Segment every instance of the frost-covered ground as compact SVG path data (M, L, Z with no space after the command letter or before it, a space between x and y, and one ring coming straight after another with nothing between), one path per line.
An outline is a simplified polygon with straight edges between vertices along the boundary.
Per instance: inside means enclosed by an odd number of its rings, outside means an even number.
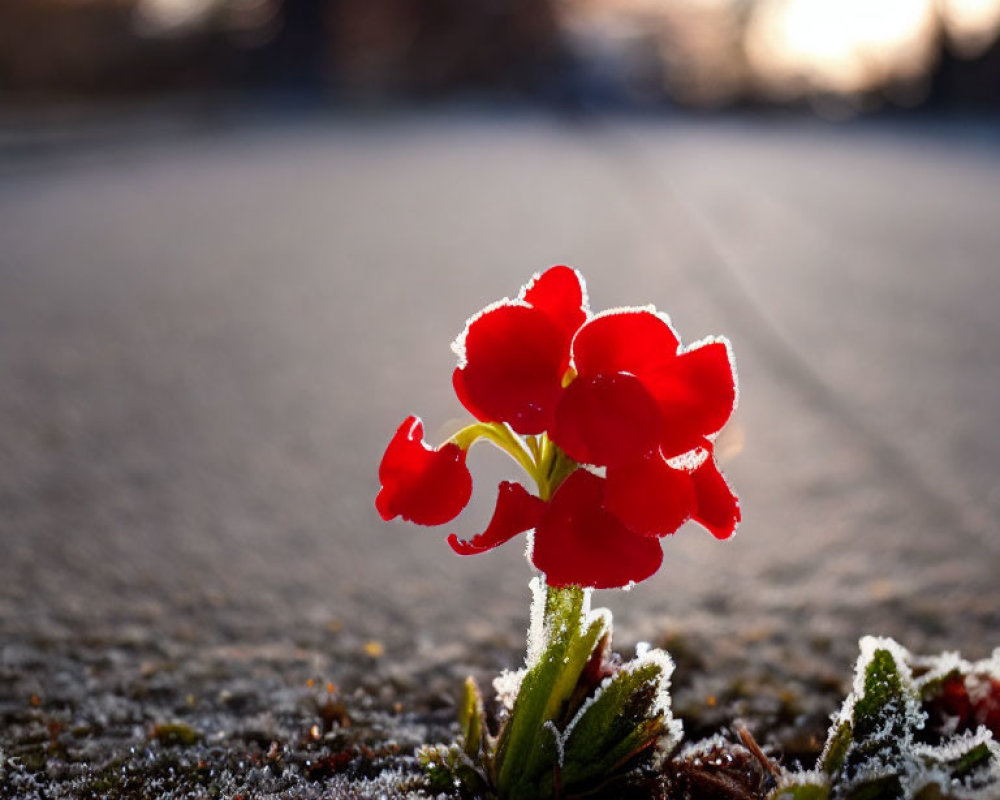
M485 678L522 658L529 572L515 544L476 559L452 556L439 532L381 523L372 507L380 451L403 415L421 413L430 434L447 435L463 416L450 390L451 342L469 312L518 288L534 269L570 262L587 275L593 308L650 301L669 312L688 341L721 332L733 340L741 378L741 409L719 451L744 503L745 525L730 544L691 528L668 541L662 572L632 592L597 596L615 610L619 644L647 639L670 648L677 661L675 705L694 738L715 732L739 716L791 761L815 759L829 717L848 687L861 633L891 634L915 652L954 648L981 659L1000 643L999 519L1000 295L1000 135L983 123L865 123L836 128L771 120L565 120L520 113L302 119L284 124L222 119L39 144L21 131L0 153L0 785L11 796L143 796L210 794L296 797L401 794L414 743L450 735L452 692L469 671ZM497 455L476 452L477 502L453 529L470 534L485 523L499 477L514 475Z

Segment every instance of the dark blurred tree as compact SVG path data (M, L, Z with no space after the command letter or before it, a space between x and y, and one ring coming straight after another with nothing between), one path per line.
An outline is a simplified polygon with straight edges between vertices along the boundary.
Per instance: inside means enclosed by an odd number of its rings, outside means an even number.
M558 23L551 0L338 0L331 20L337 80L347 91L368 94L388 94L404 92L431 94L464 89L499 88L530 91L546 81L559 61L560 40Z
M222 4L197 27L159 35L145 28L136 0L92 0L88 2L68 2L64 0L22 0L12 3L0 3L0 90L9 99L43 99L51 97L141 93L168 90L216 90L230 85L241 72L239 47L234 47Z
M938 62L931 76L930 90L926 103L928 107L942 109L1000 109L1000 40L995 40L983 53L971 58L959 56L942 36Z
M499 87L529 90L549 73L558 50L559 30L551 0L264 0L258 3L218 0L198 22L175 30L144 26L141 0L92 0L82 3L59 0L17 0L0 4L0 90L10 95L157 91L164 89L197 90L264 86L295 90L335 86L349 96L391 96L407 93L442 93L458 89Z
M337 0L283 0L276 16L273 34L250 54L247 78L251 83L269 85L284 88L315 90L324 87L329 82L330 50L329 18Z

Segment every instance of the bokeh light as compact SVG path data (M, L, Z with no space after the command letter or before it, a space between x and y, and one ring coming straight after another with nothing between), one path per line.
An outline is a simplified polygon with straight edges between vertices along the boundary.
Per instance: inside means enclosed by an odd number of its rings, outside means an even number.
M927 72L934 59L935 16L933 0L763 0L756 7L747 30L746 46L750 62L766 89L780 96L805 89L845 93L860 92L898 81L912 80Z
M940 13L947 33L952 44L962 57L971 58L979 56L995 41L1000 30L1000 0L939 0Z

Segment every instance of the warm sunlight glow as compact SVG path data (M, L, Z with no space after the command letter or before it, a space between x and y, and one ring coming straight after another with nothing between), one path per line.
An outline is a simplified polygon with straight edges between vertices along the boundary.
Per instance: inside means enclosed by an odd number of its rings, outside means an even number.
M863 91L888 81L912 78L926 69L933 57L934 0L762 0L755 10L747 32L747 53L752 67L767 86L788 86L791 92L814 90L848 93Z
M139 0L136 7L136 21L138 29L143 33L161 34L165 32L181 31L201 25L218 4L215 0Z
M210 25L232 32L251 31L263 28L274 19L278 6L273 0L137 0L135 11L135 28L139 34L153 36L165 36L184 35Z

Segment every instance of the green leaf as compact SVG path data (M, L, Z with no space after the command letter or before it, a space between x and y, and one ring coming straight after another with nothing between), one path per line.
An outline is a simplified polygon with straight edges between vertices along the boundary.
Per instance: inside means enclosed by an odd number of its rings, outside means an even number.
M854 689L835 718L819 761L819 770L828 777L837 796L858 800L880 800L901 796L900 776L906 769L904 760L913 743L915 729L922 727L925 717L920 707L918 694L907 663L907 652L893 640L887 638L865 637L860 641L861 652L855 670Z
M923 746L904 753L906 761L901 774L908 774L906 797L922 800L940 800L958 797L994 798L998 796L995 774L996 760L1000 751L989 732L983 731L973 736L965 735L949 737L937 747ZM904 797L901 778L893 775L858 783L847 796L851 800L879 800Z
M780 787L770 796L769 800L828 800L830 794L830 790L829 786L825 784L809 783L804 782Z
M479 687L471 676L466 679L458 716L462 739L463 750L470 758L475 759L479 756L483 741L484 719L483 699Z
M960 782L970 778L992 766L998 766L999 749L989 733L983 732L963 739L955 737L936 748L925 748L920 753L922 765L933 773L945 772L953 782Z
M994 755L986 742L980 742L979 744L971 748L956 759L952 760L949 764L951 777L961 779L986 766Z
M553 720L557 718L576 687L583 669L589 661L596 645L606 632L606 621L602 618L594 619L581 636L586 604L584 591L578 587L558 588L549 587L547 591L546 610L546 620L550 621L550 648L546 653L548 664L545 668L554 674L551 693L545 706L544 720ZM562 654L561 663L558 657Z
M831 734L821 757L820 767L825 774L832 776L838 775L842 769L849 749L853 743L853 734L850 722L843 721L831 729Z
M901 761L912 744L915 731L922 726L926 716L920 707L918 694L905 661L906 651L892 640L866 637L861 641L862 654L859 659L854 696L845 705L853 739L843 748L842 773L848 779L866 772L867 767L876 767L880 777L899 773ZM829 760L834 767L844 742L836 740L845 734L839 727L834 733L831 745L837 744L837 751L831 746ZM889 789L882 787L871 797L893 797ZM846 720L842 711L841 724ZM859 798L868 796L862 793Z
M888 774L855 783L846 794L847 800L901 800L904 795L899 776L895 774Z
M855 741L861 742L874 736L880 739L902 736L905 732L905 717L903 713L906 705L902 678L895 657L888 649L881 648L875 650L864 672L864 693L857 699L853 712L853 728Z
M612 678L583 710L570 731L566 741L562 776L565 787L611 775L636 754L655 745L666 730L662 712L654 715L653 710L663 677L662 666L655 662L647 662L632 670L624 669Z

